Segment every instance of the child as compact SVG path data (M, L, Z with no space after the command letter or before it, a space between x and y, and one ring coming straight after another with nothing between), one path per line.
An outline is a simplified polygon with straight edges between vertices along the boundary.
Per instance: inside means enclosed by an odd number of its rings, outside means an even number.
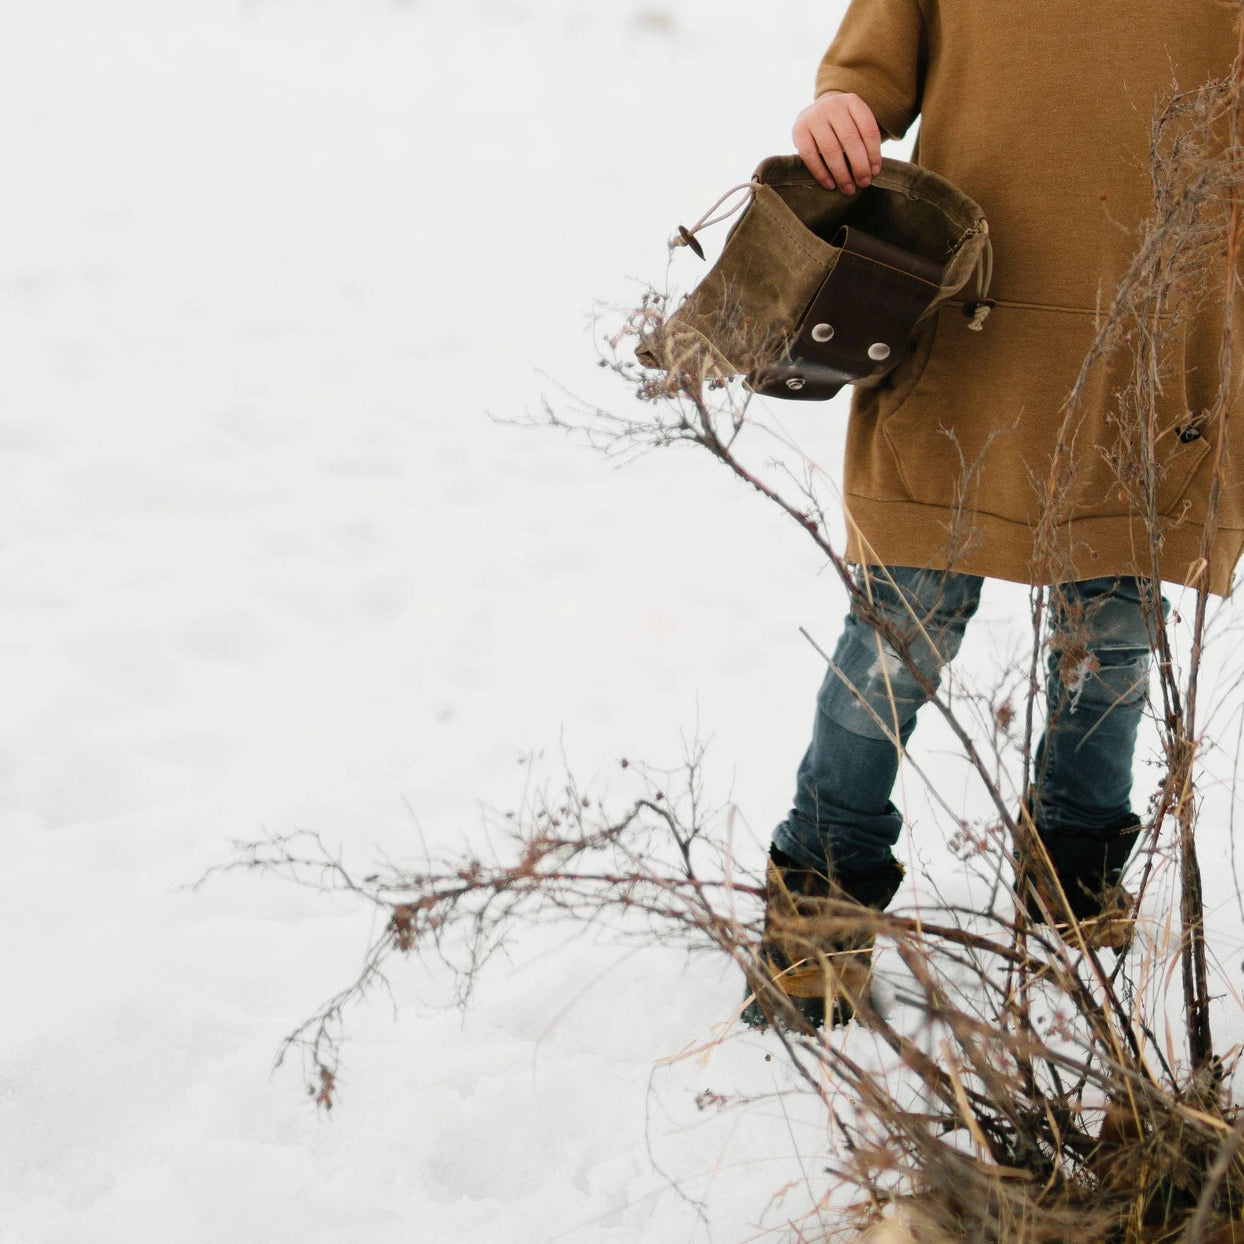
M774 833L767 887L765 955L780 986L816 1024L829 996L841 1021L867 989L870 938L848 943L816 931L817 900L833 895L883 909L899 887L903 873L893 854L902 819L890 799L900 754L944 664L957 653L986 576L1050 586L1053 635L1047 674L1047 722L1028 806L1071 912L1097 944L1126 945L1117 881L1140 830L1129 803L1136 729L1145 704L1152 625L1163 607L1145 526L1121 488L1108 454L1119 434L1111 360L1099 361L1081 376L1098 321L1128 267L1152 198L1148 172L1151 117L1175 81L1187 89L1228 73L1236 46L1236 5L1217 0L1053 0L1019 6L991 0L854 0L818 72L815 101L798 116L793 135L799 154L821 184L858 194L881 168L881 137L898 138L921 116L914 160L955 183L985 211L994 247L993 309L983 332L968 332L960 307L944 307L905 362L878 388L856 390L848 432L843 498L850 518L848 559L858 565L860 591L820 690L811 744L799 769L793 808ZM1224 306L1202 306L1178 344L1159 408L1157 510L1163 529L1157 577L1226 593L1244 541L1244 491L1239 451L1226 447L1224 496L1202 561L1215 429L1196 424L1218 393ZM1059 445L1074 469L1053 499L1047 484ZM1031 910L1067 914L1061 898L1049 894ZM748 1022L765 1023L765 1007L753 1002ZM1080 379L1083 397L1072 409L1066 399Z

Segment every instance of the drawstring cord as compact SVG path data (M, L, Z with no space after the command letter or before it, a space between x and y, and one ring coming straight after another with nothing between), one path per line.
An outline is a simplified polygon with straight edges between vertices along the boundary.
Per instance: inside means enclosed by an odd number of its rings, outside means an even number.
M705 258L704 252L695 236L701 230L735 215L743 206L745 199L716 216L712 215L732 196L741 191L746 191L748 196L754 192L755 182L740 183L726 191L703 215L692 227L679 226L676 234L669 242L670 249L680 246L689 246L701 259Z
M986 221L981 223L985 234L985 244L976 266L976 299L964 306L964 313L970 317L968 328L973 331L981 331L990 312L996 304L987 297L992 280L993 270L993 251Z

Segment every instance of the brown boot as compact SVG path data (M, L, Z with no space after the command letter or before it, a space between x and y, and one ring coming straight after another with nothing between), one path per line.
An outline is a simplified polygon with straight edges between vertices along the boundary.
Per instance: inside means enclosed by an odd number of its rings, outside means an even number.
M1110 949L1120 954L1128 949L1134 932L1136 899L1120 883L1121 875L1141 830L1139 818L1132 814L1103 834L1088 836L1064 830L1040 835L1052 871L1034 859L1029 871L1028 914L1035 923L1043 923L1042 905L1052 918L1056 930L1073 947L1082 938L1089 949ZM1068 909L1075 922L1073 927L1067 920Z
M851 903L876 910L885 909L901 883L904 872L895 860L871 873L830 877L825 873L800 865L773 847L768 861L764 934L759 952L766 975L757 988L741 1015L748 1025L762 1028L779 1016L783 995L813 1028L823 1026L828 1011L832 1027L843 1024L868 1005L874 932L850 912Z

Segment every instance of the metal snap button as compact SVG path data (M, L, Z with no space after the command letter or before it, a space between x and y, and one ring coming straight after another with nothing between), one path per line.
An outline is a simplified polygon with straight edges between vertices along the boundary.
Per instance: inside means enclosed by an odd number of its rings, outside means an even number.
M886 343L878 342L870 346L868 352L870 359L877 361L882 361L888 358L891 353L891 349Z
M786 387L793 391L797 391L802 390L805 386L805 380L801 377L795 376L787 379L786 383Z
M818 323L811 329L811 336L813 340L819 343L828 342L834 335L834 329L829 323Z

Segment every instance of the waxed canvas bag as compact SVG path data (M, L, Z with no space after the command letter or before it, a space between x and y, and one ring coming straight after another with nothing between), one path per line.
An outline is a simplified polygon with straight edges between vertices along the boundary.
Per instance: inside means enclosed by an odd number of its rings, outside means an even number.
M916 165L887 159L868 187L850 196L820 186L796 155L763 160L747 189L748 201L710 272L672 314L644 336L636 354L644 366L666 372L673 388L744 376L749 388L762 394L807 400L831 398L845 384L875 385L909 353L920 326L975 279L970 298L963 303L969 327L980 329L991 305L987 297L992 262L987 223L979 206L942 177ZM699 247L693 235L709 221L681 231L675 242Z

